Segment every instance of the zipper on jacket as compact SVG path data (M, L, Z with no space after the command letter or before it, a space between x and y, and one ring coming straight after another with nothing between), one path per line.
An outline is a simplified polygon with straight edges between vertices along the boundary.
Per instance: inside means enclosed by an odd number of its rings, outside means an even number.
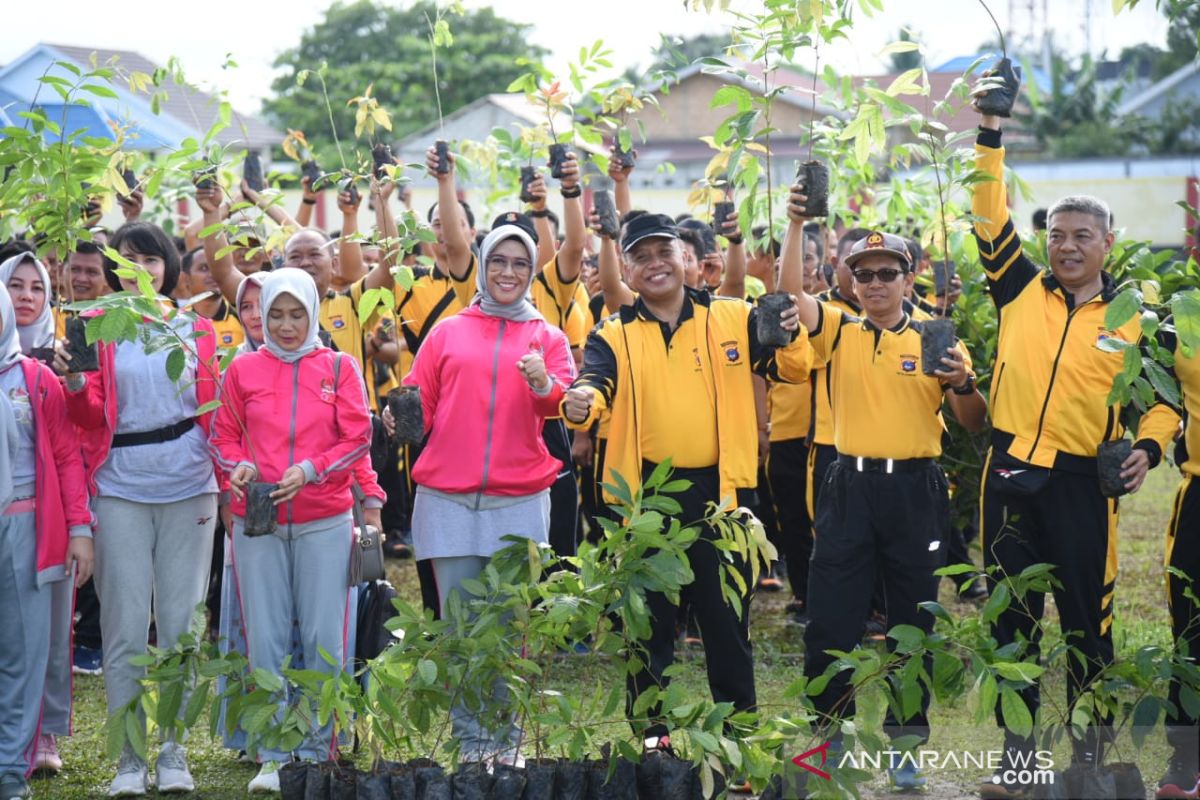
M1066 343L1070 325L1076 313L1081 306L1077 306L1069 311L1060 342L1052 367L1052 371L1043 404L1034 441L1026 460L1031 462L1043 432L1044 422L1051 394L1053 390L1058 366Z
M495 419L495 413L498 388L498 366L506 321L501 319L494 349L493 358L491 391L489 403L488 421L481 486L476 498L475 510L479 509L482 497L487 488Z
M301 359L293 363L293 392L290 423L288 464L295 464L295 438L297 418L299 371ZM288 539L292 539L293 501L288 501L287 506Z

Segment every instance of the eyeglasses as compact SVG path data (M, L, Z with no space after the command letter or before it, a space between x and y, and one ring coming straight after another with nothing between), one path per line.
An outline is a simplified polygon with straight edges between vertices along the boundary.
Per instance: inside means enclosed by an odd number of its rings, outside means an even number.
M893 268L883 268L885 269L874 270L864 269L852 271L852 276L857 283L868 284L877 279L883 283L891 283L898 277L906 273L902 270Z
M518 259L510 260L501 256L492 256L487 259L486 266L489 272L501 274L510 269L515 274L519 275L528 274L532 269L532 265L530 261L523 259Z

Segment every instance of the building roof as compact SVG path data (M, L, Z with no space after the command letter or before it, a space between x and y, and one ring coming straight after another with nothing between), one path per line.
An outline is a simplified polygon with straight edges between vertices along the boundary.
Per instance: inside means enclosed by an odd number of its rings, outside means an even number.
M777 86L789 86L793 90L779 95L776 100L802 109L811 110L820 115L844 116L844 112L820 102L820 96L827 87L819 78L815 96L813 90L813 76L785 67L778 67L773 74ZM745 79L705 64L694 63L677 72L670 85L675 85L701 73L710 75L732 85L736 85L758 94L762 93L763 66L757 63L734 60L729 64L744 71L751 77ZM653 90L658 92L666 84L661 84Z
M161 105L161 111L203 134L218 118L218 100L209 94L189 85L180 86L168 77L166 98ZM285 135L259 116L240 113L234 110L231 124L215 137L223 145L243 142L254 148L263 148L279 144ZM115 58L123 69L151 74L160 66L135 51L51 44L49 46L81 66L89 65L94 54L98 65L105 65ZM142 95L147 98L151 95L147 92Z
M1138 113L1147 105L1165 95L1172 92L1190 78L1200 72L1200 61L1193 60L1177 70L1121 104L1116 110L1117 114L1121 116Z
M424 143L437 133L442 125L459 120L486 105L493 105L514 118L516 122L531 126L537 126L547 121L544 112L538 107L530 103L523 94L511 93L492 93L479 98L444 117L442 123L434 122L403 137L394 149L403 149L412 142ZM553 118L554 127L557 133L572 129L572 118L566 112L557 112ZM572 146L594 155L607 155L608 149L577 140ZM480 138L485 138L490 131L486 131Z
M117 100L88 96L88 106L72 106L68 112L73 129L83 128L90 135L112 137L111 125L118 122L131 125L136 131L137 140L130 145L143 150L176 145L189 135L199 139L218 118L218 100L193 86L178 85L168 77L159 115L150 110L150 91L136 91L123 82L114 81L112 87L118 96ZM71 62L85 69L115 63L123 71L153 74L160 66L134 51L43 43L35 46L0 69L0 96L7 107L33 103L35 96L51 118L55 118L61 108L37 91L40 85L21 72L31 60ZM257 149L267 148L280 142L284 136L259 116L234 112L232 124L216 136L221 145L240 144Z

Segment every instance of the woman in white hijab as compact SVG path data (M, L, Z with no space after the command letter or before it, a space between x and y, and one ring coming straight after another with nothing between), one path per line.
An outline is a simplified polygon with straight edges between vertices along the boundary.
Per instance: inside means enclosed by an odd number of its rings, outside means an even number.
M313 278L301 270L287 267L271 273L262 284L263 347L236 357L223 377L223 404L217 413L212 446L219 465L230 474L233 520L233 562L241 598L251 667L278 673L291 649L292 619L299 620L305 664L310 669L335 671L318 653L323 648L340 668L345 664L349 594L349 562L352 540L351 487L357 463L368 453L371 429L364 384L356 362L321 345L318 335L319 301ZM247 493L253 481L274 484L275 533L246 535ZM291 754L259 747L263 765L249 787L252 792L278 791L278 766ZM297 752L303 760L329 760L334 747L328 726L313 730Z
M27 797L26 777L34 768L31 745L45 726L43 696L48 664L52 659L65 666L67 678L64 717L69 725L70 665L69 616L61 622L68 636L56 642L51 637L52 596L63 586L68 612L74 589L89 578L93 562L90 513L77 434L68 419L61 383L45 364L23 357L16 315L8 293L0 291L0 567L5 577L0 583L0 709L0 797Z
M55 327L50 292L50 278L45 266L31 253L21 253L0 263L0 280L7 288L14 310L21 352L32 357L34 350L53 350Z

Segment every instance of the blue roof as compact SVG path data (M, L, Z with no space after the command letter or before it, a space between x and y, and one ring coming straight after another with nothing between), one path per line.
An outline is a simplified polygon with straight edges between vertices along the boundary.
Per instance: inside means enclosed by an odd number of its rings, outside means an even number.
M934 73L946 73L963 74L981 55L990 55L986 53L978 53L980 54L957 56L929 70ZM1039 90L1045 92L1050 90L1051 82L1049 74L1034 64L1030 70L1032 75L1025 75L1026 80L1032 79ZM990 54L994 57L983 61L980 69L988 68L999 59L999 54ZM1016 60L1025 67L1030 66L1025 62Z

